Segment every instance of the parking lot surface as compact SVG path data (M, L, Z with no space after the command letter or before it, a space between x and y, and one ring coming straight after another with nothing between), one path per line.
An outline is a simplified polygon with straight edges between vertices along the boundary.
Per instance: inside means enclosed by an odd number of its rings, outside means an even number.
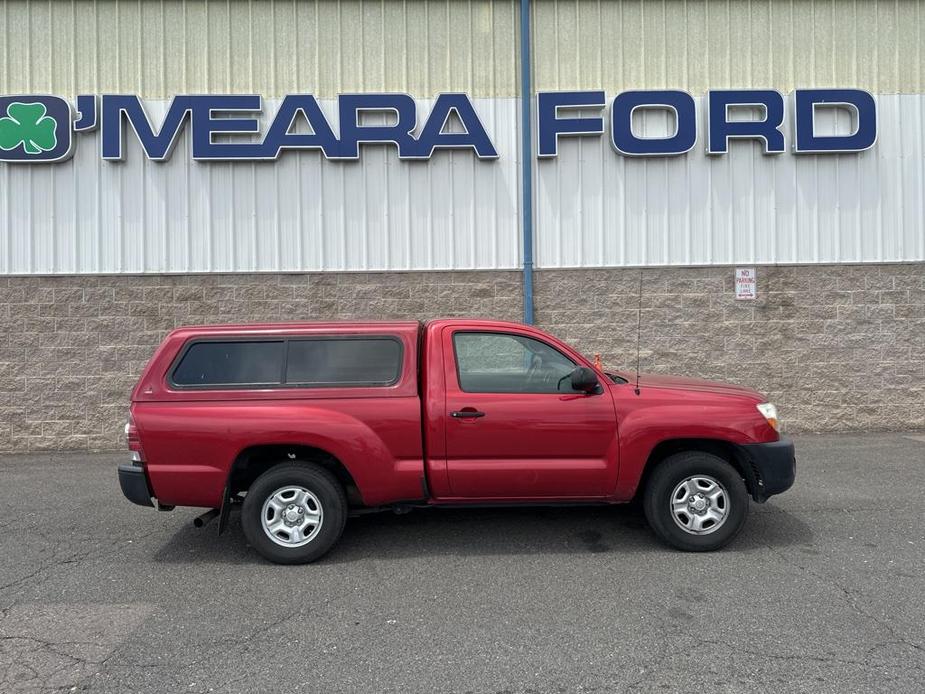
M195 530L193 508L162 513L130 505L120 494L114 468L123 454L0 455L0 691L335 692L535 692L694 691L921 692L925 685L925 434L862 434L797 437L798 473L795 488L763 505L753 505L745 529L729 549L710 554L684 554L659 545L637 509L622 507L416 511L407 515L380 514L351 519L336 550L314 566L285 567L268 564L247 547L236 516L220 538L215 524Z

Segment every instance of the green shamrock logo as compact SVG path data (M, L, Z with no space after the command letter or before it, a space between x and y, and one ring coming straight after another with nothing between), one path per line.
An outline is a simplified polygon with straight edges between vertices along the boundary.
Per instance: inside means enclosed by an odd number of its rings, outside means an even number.
M38 155L45 151L52 151L57 145L57 138L56 133L57 123L55 119L46 115L47 111L46 106L41 103L30 103L14 102L9 104L6 117L0 118L0 149L11 150L22 145L27 155Z

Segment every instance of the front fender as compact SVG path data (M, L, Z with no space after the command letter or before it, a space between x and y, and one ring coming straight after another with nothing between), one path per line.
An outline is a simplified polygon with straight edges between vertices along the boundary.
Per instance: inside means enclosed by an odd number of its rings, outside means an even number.
M659 402L658 394L647 402L618 403L618 417L620 424L621 465L615 496L617 500L625 501L633 498L652 453L658 445L670 441L684 439L713 442L735 448L777 439L777 435L754 409L754 404L734 398L701 404L687 402Z

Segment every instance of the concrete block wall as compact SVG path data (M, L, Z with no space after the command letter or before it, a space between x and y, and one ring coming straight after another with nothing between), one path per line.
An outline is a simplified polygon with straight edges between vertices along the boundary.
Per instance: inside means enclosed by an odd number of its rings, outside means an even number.
M601 353L606 365L630 370L635 367L637 310L640 305L640 362L642 370L713 378L751 385L777 401L789 431L827 431L925 428L925 264L758 267L758 301L734 301L732 267L643 269L641 302L639 298L640 269L544 270L536 274L536 313L538 324L590 354ZM356 273L237 275L0 277L0 451L120 448L130 389L158 343L171 328L187 324L292 320L474 316L519 320L522 314L521 274L512 270L469 272Z
M778 404L784 424L789 431L899 430L925 427L925 264L757 267L758 297L755 301L735 301L732 267L541 271L536 293L537 321L588 354L601 353L605 364L629 370L635 369L637 305L641 306L639 351L641 371L683 374L753 386Z
M517 320L522 314L521 274L514 272L399 273L395 274L367 274L107 276L0 278L0 452L58 449L115 449L123 447L122 428L127 417L130 392L150 356L168 331L182 325L210 323L369 318L392 318L481 315Z

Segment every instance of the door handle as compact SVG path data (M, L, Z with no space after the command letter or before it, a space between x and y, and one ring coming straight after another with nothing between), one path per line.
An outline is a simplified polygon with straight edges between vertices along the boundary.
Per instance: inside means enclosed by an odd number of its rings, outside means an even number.
M472 419L484 417L486 413L470 408L459 411L454 411L450 413L453 418L459 418Z

